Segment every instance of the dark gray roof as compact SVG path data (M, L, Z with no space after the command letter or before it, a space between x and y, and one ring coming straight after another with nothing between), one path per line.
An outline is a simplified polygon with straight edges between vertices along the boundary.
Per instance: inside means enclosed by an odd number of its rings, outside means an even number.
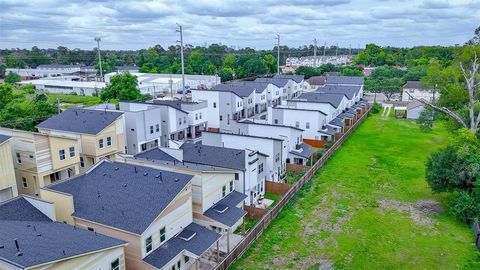
M209 249L221 236L221 235L197 224L191 222L181 233L176 236L171 238L143 259L147 263L159 269L163 267L175 257L185 250L189 251L199 257ZM187 241L181 238L183 232L185 232L190 235L194 234L193 238Z
M363 85L364 83L364 78L360 76L327 76L326 79L326 84L346 84L359 85Z
M237 207L237 205L241 203L247 196L237 191L233 191L215 204L206 211L204 213L205 216L226 225L230 227L232 226L245 216L247 212L244 210ZM216 207L225 207L226 210L223 212L216 211Z
M343 119L348 118L353 119L355 116L356 115L348 112L344 112L346 113L342 113L336 117Z
M325 85L326 81L326 77L324 76L315 76L311 77L307 80L310 85L317 85L321 86Z
M195 163L214 166L238 170L245 170L245 150L241 150L237 149L221 147L212 146L190 143L185 143L180 147L183 151L183 158L185 162Z
M318 131L320 132L331 136L336 134L337 133L334 128L328 125L324 126L321 130Z
M422 102L418 101L414 101L409 103L408 103L406 107L407 107L407 110L413 109L417 107L424 106L424 104Z
M54 130L58 130L77 133L89 134L93 135L97 134L113 123L117 119L124 113L122 112L84 109L78 108L71 108L73 109L68 109L57 115L51 117L37 125L37 128L42 128Z
M261 125L265 126L278 127L291 128L300 131L304 131L304 130L293 126L289 126L285 125L275 124L263 123L255 122L251 120L245 120L241 121L237 121L237 123L244 124Z
M323 87L318 87L315 92L321 93L342 94L346 95L346 97L350 100L360 91L361 87L362 86L352 85L326 85Z
M21 221L51 221L51 219L49 218L31 204L22 196L19 196L4 202L0 206L0 220Z
M105 160L85 174L49 186L46 188L74 195L73 196L75 210L73 216L138 234L142 233L153 221L171 202L184 188L194 176L123 163Z
M299 96L298 99L300 100L304 99L309 102L326 103L330 103L333 107L338 108L345 94L332 94L313 92L307 92L309 93L304 93ZM296 99L292 101L297 101Z
M407 81L403 87L406 88L421 89L421 82L419 81Z
M3 135L0 134L0 144L1 144L11 138L11 136Z
M261 93L268 87L268 83L266 82L245 81L239 81L241 82L236 82L228 84L222 84L222 86L226 87L243 88L248 89L248 91L256 90L256 93Z
M344 126L343 119L342 119L338 117L334 119L328 123L328 124L340 127L343 127Z
M291 75L277 74L272 78L279 79L291 79L297 83L299 83L303 81L304 79L304 75Z
M279 141L283 141L282 139L270 137L262 136L249 135L243 134L230 133L222 132L215 132L203 131L203 133L212 133L228 135L234 136L249 137L259 139L272 140Z
M169 106L183 112L187 113L189 112L185 111L182 107L182 104L197 104L197 102L191 102L176 100L155 100L157 99L151 101L153 102L151 103L159 105Z
M280 78L258 78L254 80L256 81L254 82L265 82L270 83L277 86L278 87L283 87L288 83L288 79Z
M312 156L313 152L313 150L311 146L305 143L303 143L299 145L302 150L301 152L295 151L290 151L291 154L299 156L305 158L309 158Z
M37 66L37 69L46 68L78 68L83 66L85 65L80 65L78 64L74 65L56 64L42 64Z
M170 155L158 148L155 148L139 153L134 156L137 158L143 158L149 160L158 160L174 162L180 162L179 160Z
M58 222L54 222L35 208L21 196L0 205L0 245L4 248L0 248L0 260L20 268L26 268L79 255L125 244L124 241L119 240L86 230L73 227L73 226ZM6 216L2 215L14 208L20 213ZM15 245L14 239L17 239L22 256L17 256L18 252ZM23 218L20 218L21 215L27 215ZM4 208L10 209L4 212Z
M233 84L219 84L213 87L212 90L215 91L233 92L235 94L240 97L247 97L252 94L252 92L256 91L256 87L255 86L251 84L246 84L237 83Z

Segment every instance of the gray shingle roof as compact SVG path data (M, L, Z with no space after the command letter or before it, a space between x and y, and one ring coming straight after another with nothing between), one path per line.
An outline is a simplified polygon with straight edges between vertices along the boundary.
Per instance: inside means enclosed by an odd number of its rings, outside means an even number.
M149 160L159 160L173 162L180 162L179 160L170 155L158 148L153 148L135 155L136 158L143 158Z
M240 170L245 170L245 150L241 150L237 149L221 147L212 146L190 143L185 143L180 147L183 151L183 157L185 162L195 163L214 166L225 168Z
M215 204L206 211L205 210L204 215L214 220L226 225L230 227L232 226L246 215L246 211L237 207L237 205L241 203L247 196L237 191L233 191ZM217 211L214 209L218 206L224 206L229 207L222 213Z
M192 223L183 230L189 233L195 233L194 237L188 241L185 240L180 237L181 233L176 236L171 238L143 259L147 263L160 269L163 267L175 257L183 251L186 250L194 254L199 257L209 249L221 236L221 235L213 231L207 229L195 223Z
M1 144L11 138L11 136L3 135L0 134L0 144Z
M414 101L409 103L408 103L406 107L407 107L407 111L408 110L421 106L425 106L424 105L422 102L418 101Z
M334 128L328 125L327 125L322 129L318 131L320 132L331 136L336 134L337 133Z
M272 78L258 78L254 80L256 81L254 82L265 82L270 83L277 86L278 87L283 87L288 83L288 79Z
M256 91L256 89L253 85L247 84L243 84L237 83L239 84L219 84L213 87L212 91L217 91L232 92L239 96L240 97L248 97L252 92Z
M359 76L327 76L326 79L326 84L346 84L359 85L363 85L364 83L364 78Z
M324 76L315 76L311 77L307 80L310 85L317 85L321 86L325 85L326 81L326 77Z
M326 85L323 87L319 87L315 92L321 93L342 94L346 95L349 100L350 100L360 91L361 87L362 86L352 85Z
M326 103L330 103L333 107L338 108L345 94L341 95L342 94L332 94L313 92L307 92L309 93L304 93L299 96L298 99L304 99L309 102ZM297 100L292 100L295 101Z
M336 117L343 119L348 118L353 119L355 116L355 114L350 113L346 112L344 113L342 113Z
M184 188L194 176L123 163L105 160L96 167L85 174L49 186L46 188L74 195L73 197L75 207L74 216L138 234L142 233L151 223L171 202Z
M80 108L71 108L73 109L68 109L57 115L51 117L37 125L38 128L42 128L54 130L58 130L76 133L90 134L93 135L97 134L110 125L121 116L123 112L82 109Z
M313 152L313 150L311 146L305 143L300 144L301 152L295 151L290 151L291 154L299 156L305 158L310 158L312 156Z
M256 93L261 93L268 87L268 83L266 82L245 81L240 81L242 82L236 82L228 84L222 84L222 87L242 88L248 89L248 91L256 90Z
M409 88L420 89L421 87L421 82L419 81L407 81L403 87L404 88Z
M304 79L304 75L289 75L277 74L272 78L279 79L291 79L297 83L299 83L303 81Z
M340 127L343 127L344 125L343 120L340 118L338 117L334 119L329 122L328 124Z
M79 255L125 244L124 241L119 240L86 230L81 229L59 222L54 222L40 212L21 196L0 205L0 245L4 247L0 249L0 260L6 262L20 268L26 268ZM14 240L17 239L22 256L17 256L17 251ZM16 209L19 213L11 213L7 216L3 215L12 209ZM5 212L4 208L10 209ZM21 215L26 215L22 219Z

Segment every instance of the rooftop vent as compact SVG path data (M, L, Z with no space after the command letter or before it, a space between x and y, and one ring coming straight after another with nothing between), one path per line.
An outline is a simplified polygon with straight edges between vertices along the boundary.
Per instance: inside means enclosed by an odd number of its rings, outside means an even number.
M179 182L179 178L175 178L175 182Z
M142 175L147 176L148 174L148 172L146 172Z
M115 167L114 170L117 171L120 169L117 167Z

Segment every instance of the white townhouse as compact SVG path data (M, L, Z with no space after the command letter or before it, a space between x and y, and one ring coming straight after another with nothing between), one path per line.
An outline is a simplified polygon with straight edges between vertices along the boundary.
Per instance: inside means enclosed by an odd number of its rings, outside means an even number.
M334 119L344 111L347 108L348 100L345 95L320 93L312 92L304 93L300 95L298 99L288 100L287 103L289 106L293 106L297 108L319 110L326 114L327 123Z
M311 147L303 142L303 134L304 130L299 127L284 125L275 125L263 122L257 122L249 120L244 120L233 123L231 130L222 130L222 132L256 136L264 136L270 138L275 138L284 140L288 148L288 152L286 162L288 164L290 163L302 165L306 165L308 160L313 153Z
M278 74L273 76L273 78L278 79L289 79L289 81L287 84L287 99L291 99L299 96L306 88L305 80L303 75L288 75Z
M423 89L420 81L407 81L405 85L403 86L402 97L402 102L409 102L414 100L415 99L422 99L431 102L439 98L440 93L434 93L432 89Z
M135 155L136 159L144 160L145 162L150 161L161 167L173 167L178 171L184 171L189 174L197 174L201 172L203 178L207 180L213 178L215 181L209 183L202 192L204 197L208 195L218 188L227 194L234 190L243 196L241 200L242 204L249 205L256 205L265 193L266 168L266 156L260 152L247 149L238 149L198 144L187 142L182 144L179 148L155 148ZM213 201L217 202L225 196L222 196ZM238 219L234 221L231 226L238 223ZM211 205L203 209L203 214ZM197 200L194 193L194 202Z
M282 100L283 101L287 100L288 95L287 93L287 89L289 85L289 83L292 84L292 83L289 79L263 78L257 78L254 82L268 83L272 85L272 86L267 93L268 106L276 106L282 104Z
M205 132L202 141L202 145L207 145L232 148L237 149L242 149L254 151L257 151L266 156L266 163L264 168L261 168L266 171L266 180L279 182L283 178L286 171L286 161L289 149L288 144L285 140L281 139L264 137L265 136L258 136L244 135L231 133L209 132Z
M303 109L287 106L278 106L273 108L269 108L268 115L268 122L271 124L298 127L303 129L303 141L308 144L315 147L322 147L323 145L322 141L330 140L336 132L331 127L327 125L326 113L319 110L307 109Z
M232 91L203 90L197 89L192 89L192 102L207 102L208 105L206 111L208 123L207 128L209 130L217 130L221 127L228 126L232 120L238 120L246 117L244 106L244 98ZM254 90L249 96L254 100Z
M9 72L15 73L21 76L23 80L37 79L41 78L54 77L68 76L73 75L77 75L83 77L88 77L96 74L97 71L95 67L91 66L79 65L48 64L43 64L45 65L40 65L35 68L6 68L6 74L11 73Z

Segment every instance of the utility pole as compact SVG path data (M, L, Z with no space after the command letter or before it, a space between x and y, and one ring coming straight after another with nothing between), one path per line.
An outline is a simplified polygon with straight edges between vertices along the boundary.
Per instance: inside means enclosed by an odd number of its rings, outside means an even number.
M184 64L184 60L183 43L183 30L182 25L181 25L177 23L177 26L180 28L177 30L176 31L180 33L180 41L181 51L181 61L182 79L182 95L183 95L182 99L185 100L186 100L185 80Z
M318 39L314 38L314 67L316 67L317 59L317 40Z
M279 76L280 72L280 36L278 33L277 36L275 39L277 39L277 73Z
M100 37L95 37L94 39L97 43L97 48L99 61L100 75L100 81L103 81L103 74L101 58L100 45L99 46L101 39Z
M326 54L326 42L324 42L323 53L324 58Z
M336 51L335 55L337 58L338 54L338 43L336 43Z

